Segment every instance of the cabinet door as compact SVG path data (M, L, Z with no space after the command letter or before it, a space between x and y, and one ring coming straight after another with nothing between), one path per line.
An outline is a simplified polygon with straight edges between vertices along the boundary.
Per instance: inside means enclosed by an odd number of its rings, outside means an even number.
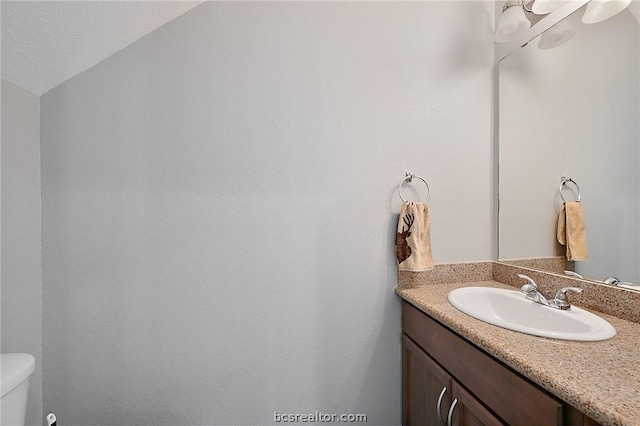
M453 401L448 411L447 418L447 424L459 426L492 426L503 425L504 423L483 406L477 399L470 394L455 381L452 381L452 393Z
M403 336L403 425L443 425L446 420L447 412L451 402L451 377L434 361L411 340L407 336Z
M403 302L403 332L453 377L467 390L507 424L534 426L535 425L546 426L563 424L563 405L561 401L547 393L466 340L408 303Z

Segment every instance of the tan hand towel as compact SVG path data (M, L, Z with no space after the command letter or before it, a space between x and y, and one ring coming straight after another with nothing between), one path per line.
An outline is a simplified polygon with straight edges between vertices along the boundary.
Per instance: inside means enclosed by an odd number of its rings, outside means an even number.
M430 270L434 268L432 257L429 208L427 202L404 202L402 206L398 223L396 242L396 248L397 260L400 271L411 271L416 272Z
M558 240L561 244L565 243L567 250L567 260L589 260L589 255L586 240L586 229L583 209L581 202L577 201L566 202L560 215L558 223ZM564 220L561 219L564 215Z

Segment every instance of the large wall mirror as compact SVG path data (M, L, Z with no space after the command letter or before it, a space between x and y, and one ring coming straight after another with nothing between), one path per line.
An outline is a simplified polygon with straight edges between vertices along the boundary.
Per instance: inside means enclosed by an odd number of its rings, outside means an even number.
M499 261L563 274L566 269L588 279L610 282L614 278L631 288L640 281L640 25L636 13L629 8L609 19L595 24L582 24L584 6L502 60L499 67ZM557 242L558 217L563 205L562 195L566 201L576 201L579 187L589 259L567 262L566 247ZM578 185L568 182L560 192L561 177L570 178Z

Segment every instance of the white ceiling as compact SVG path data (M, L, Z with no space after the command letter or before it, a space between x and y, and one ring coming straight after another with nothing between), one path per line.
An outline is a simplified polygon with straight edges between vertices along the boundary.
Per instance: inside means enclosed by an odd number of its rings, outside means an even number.
M87 0L65 1L12 1L2 0L0 4L1 12L1 78L39 96L68 79L92 66L201 3L203 1L93 1Z

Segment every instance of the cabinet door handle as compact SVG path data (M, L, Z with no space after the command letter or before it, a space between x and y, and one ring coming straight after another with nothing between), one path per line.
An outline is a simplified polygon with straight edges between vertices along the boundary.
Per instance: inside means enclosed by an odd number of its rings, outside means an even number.
M444 386L441 391L438 398L437 403L437 412L438 420L444 425L445 421L442 416L442 413L441 406L444 395L446 394L447 388L448 387Z
M453 418L453 413L458 401L457 399L458 398L454 399L449 409L448 413L447 422L447 426L452 426Z

